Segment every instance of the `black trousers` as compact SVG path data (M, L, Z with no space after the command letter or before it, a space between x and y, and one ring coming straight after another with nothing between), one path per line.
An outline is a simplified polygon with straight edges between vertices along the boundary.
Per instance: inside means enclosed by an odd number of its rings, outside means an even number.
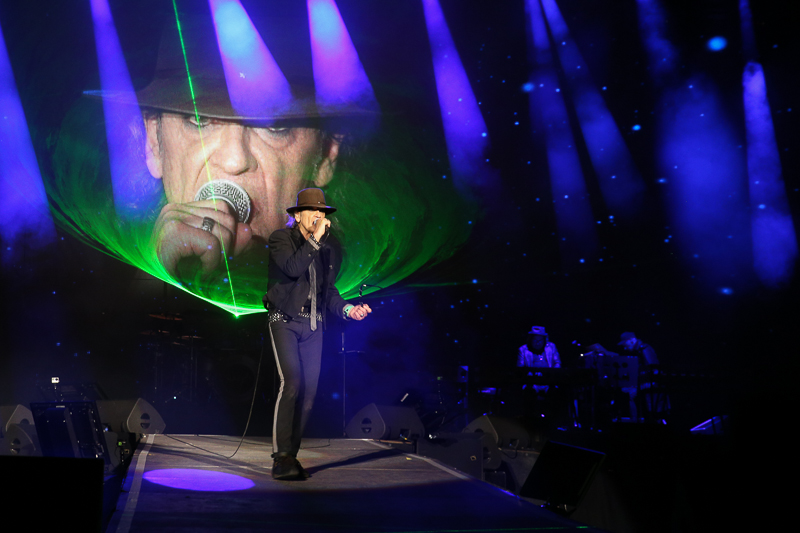
M311 331L309 318L297 317L287 323L282 320L270 321L268 327L280 381L280 388L276 401L273 426L273 453L287 453L296 457L299 450L302 436L313 406L320 374L323 336L322 324L318 323L316 331Z

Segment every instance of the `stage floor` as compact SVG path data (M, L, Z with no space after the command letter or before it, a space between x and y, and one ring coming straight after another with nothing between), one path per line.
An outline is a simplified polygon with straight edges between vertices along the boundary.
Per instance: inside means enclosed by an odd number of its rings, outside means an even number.
M271 478L270 438L247 438L232 459L241 438L222 436L150 435L140 445L130 466L116 509L106 532L213 532L234 530L238 532L468 532L561 530L601 531L561 517L486 483L465 475L436 461L400 451L378 442L346 439L305 439L299 458L312 477L303 481L276 481Z

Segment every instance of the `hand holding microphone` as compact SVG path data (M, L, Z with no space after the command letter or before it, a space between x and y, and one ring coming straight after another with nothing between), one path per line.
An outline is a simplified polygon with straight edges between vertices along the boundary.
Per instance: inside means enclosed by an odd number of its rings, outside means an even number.
M331 222L329 219L320 217L322 218L316 218L313 222L314 228L313 236L318 242L322 242L323 237L327 235L330 230Z
M209 274L216 270L222 262L222 250L229 257L238 255L248 247L252 236L248 222L251 209L251 200L243 188L236 183L226 180L213 180L200 187L191 203L169 203L163 208L154 226L153 235L158 257L163 266L173 275L178 275L178 264L181 260L192 257L199 258L203 273Z

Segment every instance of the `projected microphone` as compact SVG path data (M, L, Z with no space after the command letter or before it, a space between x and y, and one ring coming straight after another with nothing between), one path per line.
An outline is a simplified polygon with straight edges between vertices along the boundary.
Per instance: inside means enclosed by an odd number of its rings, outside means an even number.
M236 214L238 222L243 223L248 221L251 211L251 201L249 196L245 190L239 185L229 180L215 180L206 183L198 190L193 201L207 200L211 199L224 201L233 209Z

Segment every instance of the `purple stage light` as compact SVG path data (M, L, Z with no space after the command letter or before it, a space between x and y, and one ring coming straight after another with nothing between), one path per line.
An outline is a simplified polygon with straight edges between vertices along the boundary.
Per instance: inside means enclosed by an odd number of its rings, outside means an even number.
M535 63L531 79L536 88L530 95L532 121L536 130L545 132L545 140L552 193L564 264L578 264L579 259L592 255L596 252L597 242L595 219L592 214L583 174L573 136L563 95L558 91L557 73L553 63L553 52L550 47L544 16L538 0L527 0L526 8L531 21L530 29Z
M486 126L448 27L438 0L422 0L431 49L434 72L450 165L453 173L455 183L463 192L470 187L489 185L492 180L483 154L489 144Z
M1 28L0 29L0 108L2 112L0 123L0 213L0 237L6 248L2 255L4 263L17 257L16 244L24 238L25 245L37 248L55 240L55 229L50 213L46 195L14 77Z
M702 250L703 254L695 263L703 272L703 278L709 286L734 281L740 284L746 282L752 274L750 254L745 164L733 126L726 117L715 87L707 80L693 79L681 87L663 92L661 101L658 133L659 145L657 156L658 172L669 180L670 188L666 198L676 243L687 259Z
M378 107L372 87L367 77L337 6L333 0L308 0L308 10L313 69L317 103L321 113L325 115L328 109L340 108L344 104L356 104L363 109L377 111Z
M268 114L280 114L285 112L292 102L292 96L289 83L275 61L239 0L209 0L231 104L238 114L245 117L256 117Z
M215 471L196 469L162 469L145 472L143 478L152 483L177 489L206 492L224 492L246 490L255 486L254 481L241 476Z
M547 18L549 28L554 40L563 44L556 48L563 69L572 72L566 78L571 91L576 113L591 160L596 172L604 200L610 209L624 216L631 216L637 213L642 203L644 185L620 131L593 81L589 70L563 18L555 0L541 0L541 5ZM638 125L632 129L640 130Z
M103 104L114 204L118 216L127 218L146 213L162 190L161 181L151 178L146 168L144 159L135 155L144 153L144 135L142 118L138 106L116 102L116 98L103 98ZM101 86L105 93L127 95L126 100L135 102L136 98L118 38L107 0L91 0L91 7Z
M782 170L771 116L763 70L759 63L750 62L746 65L743 76L743 92L747 139L747 166L749 182L751 227L755 270L761 282L768 286L777 286L791 279L798 254L796 234L782 176Z

